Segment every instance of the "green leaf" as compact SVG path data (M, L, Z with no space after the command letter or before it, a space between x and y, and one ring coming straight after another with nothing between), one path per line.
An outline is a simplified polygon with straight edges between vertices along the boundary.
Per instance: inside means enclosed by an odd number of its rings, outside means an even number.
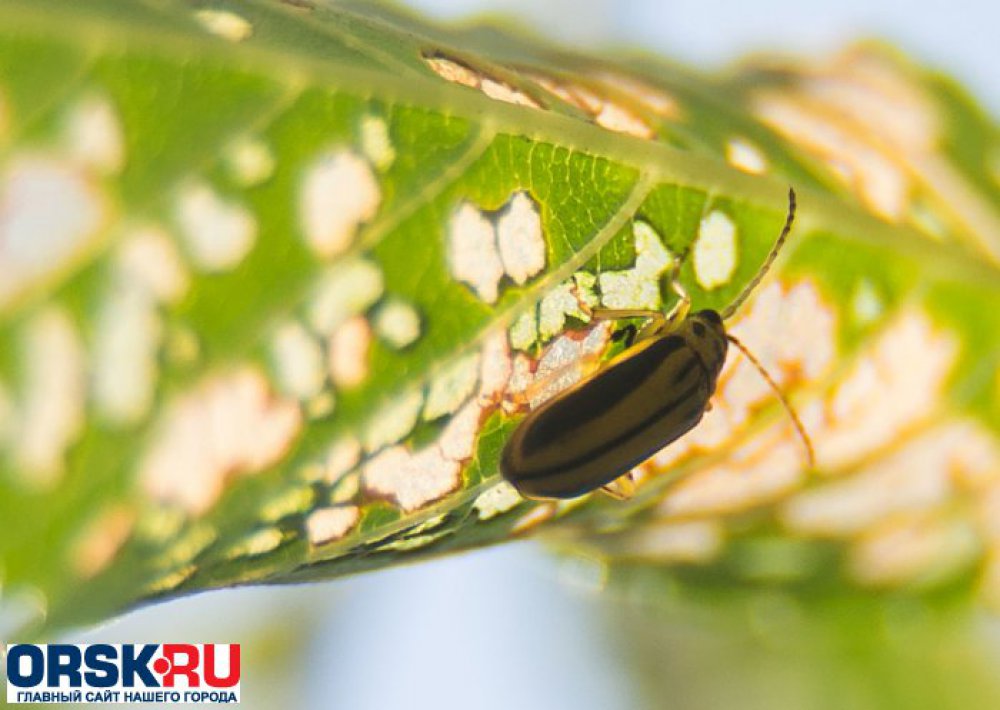
M443 30L384 7L251 0L239 2L8 0L0 9L0 546L6 612L44 631L103 618L145 602L215 587L328 578L537 533L610 562L656 564L697 588L712 582L924 592L945 589L988 604L1000 599L995 508L1000 498L1000 378L998 134L995 124L958 87L879 46L863 46L828 61L748 63L727 76L706 76L644 56L612 60L578 56L496 29ZM595 495L562 504L521 500L497 475L499 452L522 414L511 404L536 373L611 356L608 328L589 324L580 304L669 309L674 301L667 272L674 256L690 251L679 276L697 309L727 307L758 272L785 218L788 185L800 195L796 227L778 264L729 324L793 399L819 456L812 471L777 400L739 354L731 354L711 410L699 428L640 468L638 495L624 504Z

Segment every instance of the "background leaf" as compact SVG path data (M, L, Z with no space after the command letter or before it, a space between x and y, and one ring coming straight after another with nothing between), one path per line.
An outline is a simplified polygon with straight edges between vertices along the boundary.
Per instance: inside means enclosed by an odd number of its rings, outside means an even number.
M610 61L577 56L490 28L446 31L386 8L266 2L27 3L16 0L0 8L0 202L0 512L5 593L53 627L96 620L142 602L219 586L327 578L545 531L555 544L620 565L663 566L683 584L885 589L995 601L998 399L997 230L996 126L959 88L873 45L813 64L763 60L711 78L647 57ZM817 447L819 470L808 471L787 419L747 363L732 355L711 412L698 430L642 467L640 495L625 504L593 497L558 505L518 500L496 477L499 452L518 418L503 401L535 372L614 352L605 329L586 326L573 293L614 306L670 307L665 271L670 255L693 247L680 277L697 307L724 308L757 271L784 220L787 185L800 193L798 224L779 267L730 323L792 396Z

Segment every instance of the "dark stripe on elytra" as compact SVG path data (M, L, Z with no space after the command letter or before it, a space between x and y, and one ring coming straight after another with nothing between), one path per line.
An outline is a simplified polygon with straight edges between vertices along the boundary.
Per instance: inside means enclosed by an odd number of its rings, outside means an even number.
M700 365L704 368L703 364L699 360L698 358L691 358L687 365L678 372L672 380L671 385L678 385L685 380L692 370Z
M561 475L569 472L568 469L572 469L592 459L600 457L633 437L649 425L650 420L658 421L668 415L676 409L680 403L687 399L697 391L704 383L696 380L692 386L685 390L667 404L660 408L647 420L625 431L608 441L596 450L589 450L581 455L569 461L553 466L517 476L518 480L533 480L544 477Z
M679 419L685 426L671 441L667 441L651 450L639 452L629 459L621 462L620 472L615 471L613 475L605 475L604 480L590 478L581 482L576 468L567 468L557 473L550 479L546 488L559 490L562 497L571 497L589 492L599 485L606 485L635 466L644 461L664 447L668 446L686 433L698 423L704 414L704 406L700 406L693 408L689 408Z
M544 414L535 421L522 442L522 449L525 456L531 456L567 432L567 423L572 423L574 427L582 427L594 421L639 389L673 358L684 355L697 362L690 354L690 349L681 336L668 336L634 357L625 360L610 369L600 372L570 397L561 400L558 394L550 403L543 404L541 408Z

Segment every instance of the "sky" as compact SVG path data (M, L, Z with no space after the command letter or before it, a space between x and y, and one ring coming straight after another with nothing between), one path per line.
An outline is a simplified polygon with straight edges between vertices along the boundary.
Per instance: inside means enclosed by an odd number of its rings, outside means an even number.
M466 19L482 12L502 13L526 23L538 33L581 48L639 47L702 67L721 66L750 52L772 49L812 54L834 50L857 38L875 37L890 40L933 67L957 76L981 98L995 116L1000 116L1000 79L996 69L1000 56L996 32L1000 24L1000 4L989 0L789 0L667 0L547 0L408 0L405 4L442 19Z

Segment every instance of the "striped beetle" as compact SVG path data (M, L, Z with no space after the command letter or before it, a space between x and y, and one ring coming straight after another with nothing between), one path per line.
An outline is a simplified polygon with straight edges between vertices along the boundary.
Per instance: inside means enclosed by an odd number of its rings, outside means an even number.
M801 422L773 379L743 344L726 332L723 324L747 298L770 268L792 227L796 209L795 191L789 188L787 216L783 228L762 267L733 303L721 313L707 309L690 314L690 299L676 279L683 257L676 261L670 284L680 299L668 316L653 310L591 310L592 319L611 320L630 318L648 318L627 348L593 374L538 406L524 417L505 446L501 458L501 473L522 495L532 498L572 498L600 488L616 497L628 497L634 488L629 473L631 469L695 427L709 408L730 342L740 349L771 386L789 414L804 443L811 468L815 456Z

